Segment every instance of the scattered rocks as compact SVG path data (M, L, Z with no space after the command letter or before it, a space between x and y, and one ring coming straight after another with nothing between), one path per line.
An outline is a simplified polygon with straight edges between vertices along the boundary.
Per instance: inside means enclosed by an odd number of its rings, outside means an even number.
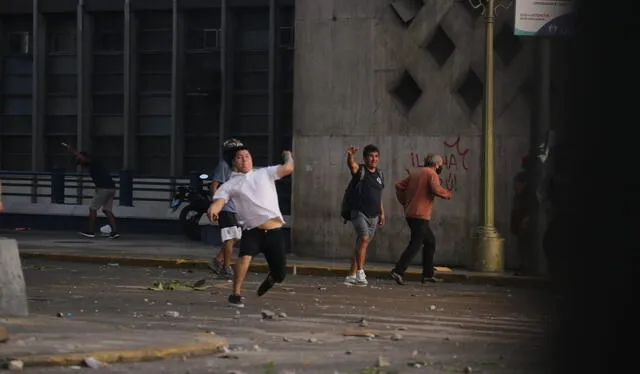
M262 319L269 320L270 320L274 319L275 315L276 314L272 311L268 310L263 310L261 311Z
M376 332L368 330L346 330L343 332L343 336L349 336L360 337L373 338L377 336Z
M291 339L287 337L283 337L283 341L285 342L289 342L293 341Z
M307 340L310 343L316 343L318 342L317 338L312 337Z
M104 364L92 357L88 357L83 360L83 364L87 367L94 369L98 369L102 367Z
M322 291L326 291L328 289L325 287L319 287L318 290L322 292Z
M401 334L395 333L391 336L391 340L396 341L402 340L403 338L403 336Z
M352 351L350 350L348 350L346 351L345 352L346 355L351 355L352 353Z
M429 308L429 310L434 311L438 308L434 305L430 305Z
M402 331L407 330L407 327L403 326L399 326L397 329L398 331Z
M390 366L390 363L381 356L378 356L377 362L376 365L378 367L386 367Z
M464 373L472 373L472 368L469 366L468 366L464 368Z
M7 366L8 370L17 371L23 370L24 366L24 364L22 361L18 360L10 360Z
M368 321L366 321L363 317L359 322L359 326L362 327L367 327L368 325Z
M164 314L164 316L172 318L176 318L180 317L180 313L176 311L166 311Z
M284 312L279 312L278 315L279 318L284 319L288 318L288 315Z

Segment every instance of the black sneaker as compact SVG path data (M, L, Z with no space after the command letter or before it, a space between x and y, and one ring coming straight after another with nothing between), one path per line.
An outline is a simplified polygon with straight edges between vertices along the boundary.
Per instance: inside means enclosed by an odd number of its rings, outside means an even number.
M95 233L87 231L82 231L84 232L79 232L79 234L85 237L90 238L95 238Z
M442 283L443 281L443 279L442 278L432 277L423 277L421 281L423 283L421 284L430 283Z
M228 304L230 307L243 308L244 308L244 304L240 295L232 294L228 296Z
M391 271L390 276L398 285L405 285L405 283L402 275L398 273L395 271Z
M219 276L221 273L223 269L223 263L214 258L211 262L208 263L208 267L214 274Z
M120 233L116 232L112 232L109 236L110 239L116 239L120 237Z
M270 274L268 274L264 281L262 283L259 287L257 291L257 294L259 297L262 296L268 291L275 285L275 281L274 280Z
M234 273L232 268L230 267L232 266L227 266L225 267L223 266L218 275L218 279L227 280L232 280L233 278Z

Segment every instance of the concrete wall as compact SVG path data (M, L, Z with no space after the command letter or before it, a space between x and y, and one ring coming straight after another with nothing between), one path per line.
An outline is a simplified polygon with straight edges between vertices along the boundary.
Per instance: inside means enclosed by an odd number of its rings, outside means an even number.
M451 0L399 1L395 2L421 7L410 22L404 23L389 0L297 0L296 5L296 29L294 99L294 153L297 163L293 186L293 209L292 242L294 254L338 259L350 257L355 238L351 225L342 225L339 212L340 201L349 178L345 162L345 149L349 145L377 144L381 150L380 166L385 173L387 187L383 193L388 225L380 229L369 250L368 260L395 262L408 242L408 232L401 209L395 198L393 185L430 152L442 153L449 161L441 177L454 191L453 201L437 201L432 225L438 240L436 263L451 265L467 265L472 230L480 223L481 185L482 103L471 109L457 91L471 70L484 81L484 22L462 3ZM502 53L506 43L517 55L507 64L496 54L495 91L496 171L496 225L506 239L507 265L514 266L517 260L513 238L507 233L512 193L512 180L529 146L530 112L524 83L531 72L532 48L530 40L515 40L506 33L500 45ZM392 92L406 72L423 91L412 108L407 108ZM439 25L456 47L440 66L427 47ZM496 35L504 23L512 22L513 10L500 9L496 26Z

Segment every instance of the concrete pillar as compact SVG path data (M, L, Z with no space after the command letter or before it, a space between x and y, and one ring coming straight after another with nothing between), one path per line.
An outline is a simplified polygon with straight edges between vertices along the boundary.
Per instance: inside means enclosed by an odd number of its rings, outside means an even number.
M19 254L17 242L14 239L0 238L0 316L27 316L28 312L26 290Z
M218 147L219 159L222 160L222 147L225 136L225 130L229 127L232 97L231 87L233 81L232 76L233 69L231 57L232 34L230 31L231 27L230 22L230 12L228 4L228 0L222 0L220 14L221 19L220 56L220 80L221 84L220 101L218 139Z
M184 55L184 15L179 9L178 4L178 0L173 0L172 5L172 17L173 21L172 42L172 85L171 90L172 94L171 99L171 137L170 176L183 175L184 161Z

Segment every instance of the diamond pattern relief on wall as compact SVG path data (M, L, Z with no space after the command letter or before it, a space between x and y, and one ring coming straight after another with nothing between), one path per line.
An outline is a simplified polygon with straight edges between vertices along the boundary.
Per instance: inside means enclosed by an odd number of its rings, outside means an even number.
M396 97L405 108L408 113L413 107L422 94L422 90L415 81L408 71L405 70L400 80L399 81L390 92L395 97Z
M501 28L494 40L494 49L496 53L505 66L509 66L514 59L515 59L522 49L522 43L519 38L513 34L513 30L506 22Z
M465 78L460 86L457 91L458 94L463 100L471 112L473 112L481 102L483 98L483 83L477 75L473 70L469 70Z
M393 9L398 16L402 21L406 28L408 27L424 5L422 0L392 0L390 4ZM349 0L342 0L347 1Z
M435 30L430 40L425 48L434 59L440 68L441 68L453 53L455 49L455 45L448 35L440 25L438 25Z

